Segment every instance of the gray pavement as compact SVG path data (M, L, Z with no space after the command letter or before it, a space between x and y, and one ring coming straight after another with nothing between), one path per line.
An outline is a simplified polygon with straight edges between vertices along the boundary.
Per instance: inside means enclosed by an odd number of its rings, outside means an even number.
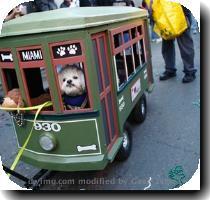
M132 125L133 135L133 150L128 160L122 163L118 162L114 162L107 166L105 170L98 172L79 172L69 173L59 172L52 176L44 184L41 189L46 190L141 190L145 189L154 190L167 190L175 187L178 183L177 181L182 179L182 183L187 182L193 175L198 167L198 163L200 156L200 109L199 105L200 101L200 34L192 36L194 37L196 55L195 60L195 65L198 70L197 79L193 82L189 84L182 84L181 82L183 75L182 71L183 67L177 46L177 77L162 83L158 80L159 76L164 70L164 63L161 54L161 44L152 44L153 65L154 69L155 85L153 93L147 95L148 111L147 118L143 124L139 125ZM8 114L0 112L0 153L4 164L10 166L16 155L16 140ZM17 168L18 171L30 177L34 173L39 170L24 163L20 162ZM174 179L169 178L169 172L179 166L182 169L173 177ZM20 181L12 179L19 184L22 185Z

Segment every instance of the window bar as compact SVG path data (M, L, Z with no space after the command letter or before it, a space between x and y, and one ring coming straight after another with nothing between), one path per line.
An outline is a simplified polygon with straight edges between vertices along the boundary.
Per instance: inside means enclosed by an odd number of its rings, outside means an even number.
M118 85L120 84L119 81L117 70L116 61L116 56L114 56L114 63L115 73L117 84L117 89L118 91L120 86Z
M131 42L132 45L130 46L132 55L132 57L133 69L134 73L136 73L135 64L134 56L133 45ZM132 40L132 36L131 29L129 29L129 34L130 40L132 43L133 38Z
M120 47L125 44L124 39L124 37L123 32L119 33L121 34L121 43L119 47Z
M79 64L81 69L83 69L83 65L81 61Z
M144 56L145 62L147 62L146 49L144 40L144 36L142 39L144 51Z
M126 59L125 50L123 50L123 54L124 62L125 66L124 64L126 74L126 78L128 82L128 68L127 70L128 66L127 68L127 63Z
M140 63L140 67L142 67L141 53L140 42L140 41L136 44L138 45L138 49L139 53L138 52Z
M136 69L134 56L133 44L131 48L132 52L132 59L134 72L136 73Z

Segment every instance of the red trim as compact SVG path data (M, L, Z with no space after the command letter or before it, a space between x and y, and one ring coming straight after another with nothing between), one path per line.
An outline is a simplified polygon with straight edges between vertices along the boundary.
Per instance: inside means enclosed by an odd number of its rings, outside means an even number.
M29 95L29 87L28 87L24 71L25 69L36 68L44 68L46 71L47 83L48 81L50 95L51 101L54 101L54 98L52 98L52 94L51 92L52 88L50 86L49 81L48 70L46 66L43 53L43 49L42 46L40 46L36 45L36 46L25 47L17 48L17 52L16 53L18 58L20 70L21 72L21 76L23 81L25 93L26 95L26 99L29 106L32 106L31 99ZM41 49L43 60L39 61L35 61L21 62L21 60L19 52L25 50L23 51L31 50L33 49ZM53 111L42 111L41 114L53 114L55 111L54 102L53 105ZM33 110L32 113L35 113Z
M74 56L76 57L65 58L57 59L53 59L53 63L54 65L58 65L61 64L61 59L62 61L62 63L65 64L76 63L85 62L85 56Z
M14 68L14 61L13 59L13 62L1 62L0 60L0 68L9 68L7 69L11 68ZM0 49L0 51L10 51L13 56L12 52L12 49L8 48L3 48L5 49ZM14 59L14 55L13 58Z
M44 59L43 50L42 46L40 46L36 45L36 46L25 47L17 48L17 51L16 52L19 63L19 67L22 68L38 68L39 65L39 67L46 66L45 63ZM24 51L32 50L35 49L41 49L43 60L23 62L21 61L20 52L21 51L25 50Z
M44 62L36 61L32 61L28 62L24 62L26 63L20 62L19 63L20 68L38 68L46 66L45 65L45 63Z
M100 96L101 96L101 101L104 100L105 104L106 114L108 125L110 141L112 141L112 133L111 129L110 116L108 110L109 112L108 102L107 98L108 94L105 81L104 72L102 59L100 55L102 55L100 45L99 39L100 41L101 37L104 42L105 45L104 36L105 38L105 36L101 34L100 34L96 40L96 44L98 55L99 62L99 66L101 74L102 79L103 91ZM112 91L110 89L110 77L108 77L109 79L109 86L108 91ZM106 61L107 63L107 60Z
M144 52L145 64L147 61L147 53L146 48L145 39L143 37L142 42L143 40L143 46Z
M86 60L85 53L84 55L85 49L84 45L82 41L83 40L73 40L69 41L63 41L49 44L51 59L53 66L53 71L55 79L57 91L58 91L58 95L60 107L62 112L67 113L81 113L93 111L93 101L90 88L90 84L89 79L87 75L88 75ZM64 107L63 103L62 96L60 89L56 65L61 65L72 64L74 63L82 63L84 68L85 75L86 87L88 95L89 108L76 110L65 110ZM81 46L82 51L82 55L78 56L65 58L55 59L53 57L53 51L52 49L54 46L70 44L74 44L75 43L79 43Z
M118 138L118 135L115 135L115 136L110 144L108 145L107 150L110 151L111 151L112 148Z
M134 51L132 54L132 61L133 67L132 65L133 69L133 72L135 72L136 68L134 58L133 60L134 53ZM130 28L129 32L131 39L132 37L132 33ZM133 45L131 46L133 52L133 46ZM136 29L135 28L135 30L136 30Z
M25 92L26 96L26 99L29 106L32 106L29 95L27 83L24 72L23 73L23 69L20 69L21 73L21 75L22 79Z
M129 29L131 29L137 27L144 24L143 23L141 20L140 22L136 23L129 24L121 26L122 27L115 28L111 30L111 34L112 36L116 34L116 33L123 32Z
M140 36L140 37L130 40L128 40L130 41L123 44L119 47L118 47L113 50L113 54L115 55L122 52L124 50L137 43L138 41L139 43L139 40L143 39L143 36Z
M4 69L6 68L2 68L1 70L0 68L1 80L3 81L2 85L5 92L5 94L7 94L9 89L8 88L8 84L6 80L5 75L3 71L3 69Z
M99 70L101 75L102 83L102 91L100 94L100 101L102 101L102 99L105 103L105 107L107 120L109 133L109 140L110 142L107 147L108 151L110 151L113 145L118 137L119 133L119 130L117 122L116 109L114 106L113 91L113 89L112 84L113 86L111 75L111 70L108 55L108 50L106 40L106 35L103 31L102 33L99 33L92 36L92 40L96 41L97 55L99 62ZM99 40L101 39L103 40L105 55L106 59L107 69L108 74L107 75L109 80L109 84L107 87L105 81L105 77L102 59L101 56L102 55L100 43ZM112 107L114 122L111 122L111 119L109 111L108 97L109 93L111 95ZM114 128L116 132L115 131L114 136L112 139L112 132L111 123L114 123Z
M145 58L145 62L147 62L147 56L146 45L145 40L146 42L145 36L146 38L145 33L145 25L144 27L145 22L143 22L142 25L142 30L143 38L141 39L143 39L144 53Z
M145 62L147 62L147 56L145 40L145 28L143 20L138 23L135 23L126 25L110 30L110 38L112 51L112 55L114 56L125 51L128 47L129 48L138 43L140 48L141 48L140 41L143 41L143 46ZM115 35L119 35L120 34L122 38L122 44L118 46L120 47L115 48L115 39ZM128 32L130 36L130 41L129 39L126 43L124 36L124 33L127 32ZM132 38L132 29L135 29L135 37ZM132 62L134 71L135 71L136 67L132 57ZM126 61L125 56L123 53L124 61L125 63ZM142 62L142 60L140 56L140 54L139 56ZM127 71L128 71L126 67L125 69ZM132 55L133 57L133 54Z
M3 68L14 69L14 63L8 62L6 62L2 63L4 62L0 62L0 68Z
M32 105L30 96L29 95L29 91L27 83L25 76L24 70L26 69L30 69L28 68L24 68L20 69L23 82L24 86L25 93L26 95L26 99L29 106L35 106L33 105ZM47 79L49 87L49 89L51 100L53 103L53 110L51 111L42 111L39 113L44 114L53 114L55 111L54 102L54 98L52 98L51 87L50 87L48 74L47 67L44 67L46 71ZM33 114L37 113L35 111L31 111L31 113L35 113ZM41 67L37 67L35 68L39 68Z
M119 135L119 128L117 122L117 112L115 107L114 106L113 90L113 87L111 87L112 86L114 85L111 73L111 69L108 55L108 49L107 44L105 40L106 40L106 36L104 33L104 41L105 49L106 55L105 53L106 58L108 71L108 75L110 80L110 89L111 95L112 106L114 121L114 126L116 131L115 136L117 139Z
M144 29L143 22L138 22L140 23L136 23L127 25L117 28L111 30L110 33L110 37L112 44L112 51L114 55L115 55L121 52L130 46L131 46L136 43L144 37L143 33ZM114 35L116 35L117 34L121 34L122 40L122 45L118 46L120 47L115 48L114 43ZM123 32L126 32L124 31L129 31L130 39L128 42L124 42ZM132 38L131 29L133 29L134 27L136 31L136 35L135 38ZM139 27L140 25L142 28L142 34L139 33L137 28Z
M5 75L3 71L5 69L14 69L16 73L16 71L14 65L14 61L13 59L13 62L0 62L0 75L3 83L2 84L3 88L5 92L5 94L9 91L8 86L7 79L6 81ZM0 49L0 51L10 51L13 56L12 52L12 49L8 48L3 48L5 49ZM13 58L14 59L14 55Z

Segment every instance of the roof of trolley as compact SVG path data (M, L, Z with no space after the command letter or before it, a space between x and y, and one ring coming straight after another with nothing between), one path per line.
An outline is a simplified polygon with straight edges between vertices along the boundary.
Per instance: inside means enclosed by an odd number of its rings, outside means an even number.
M2 31L0 37L14 36L21 35L39 33L55 31L71 30L80 29L102 25L125 21L127 20L139 18L144 17L148 15L147 11L142 9L131 7L123 7L113 6L111 7L87 7L69 8L65 8L54 10L49 11L32 13L9 21L3 24Z

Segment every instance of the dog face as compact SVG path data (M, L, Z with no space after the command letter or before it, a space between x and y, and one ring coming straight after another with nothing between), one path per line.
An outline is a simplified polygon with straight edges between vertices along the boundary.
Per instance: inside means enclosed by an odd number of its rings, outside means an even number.
M59 81L60 87L62 94L65 94L69 96L76 96L84 94L86 91L85 78L84 73L81 68L76 66L77 65L66 65L61 71L59 74Z

